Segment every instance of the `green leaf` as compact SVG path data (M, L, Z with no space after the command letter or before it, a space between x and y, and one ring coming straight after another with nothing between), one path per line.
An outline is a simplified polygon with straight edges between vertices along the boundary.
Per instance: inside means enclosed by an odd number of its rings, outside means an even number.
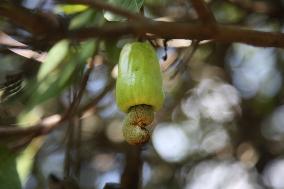
M237 22L243 18L246 15L244 11L233 5L229 3L225 2L220 2L213 6L212 7L213 11L214 9L214 15L218 21L222 22L223 23L232 23Z
M144 0L108 0L108 3L113 4L111 5L119 7L134 12L139 12L139 11L143 4ZM126 20L126 19L107 11L104 12L104 17L109 21L119 21Z
M71 29L71 30L83 27L90 27L95 25L98 26L104 23L105 21L104 16L103 18L103 13L99 11L94 11L93 9L89 9L87 10L82 12L73 17L71 21L70 20L69 29Z
M6 149L2 147L0 147L0 188L7 189L21 189L21 185L20 180L16 167L16 155L12 153Z
M117 45L117 41L111 40L106 40L105 43L105 48L107 55L108 58L111 63L115 65L116 64L117 64L119 60L119 54L120 56L121 47L120 49Z
M145 0L144 3L144 4L148 5L161 6L165 6L166 4L170 2L170 0Z
M64 12L66 14L72 14L84 11L89 8L87 7L89 6L83 5L78 4L76 5L57 5L56 7L56 11L60 12Z
M31 92L30 96L30 100L28 104L28 110L41 103L46 101L51 98L58 96L62 91L72 84L72 81L76 80L83 69L83 68L87 61L87 59L91 57L94 51L95 43L92 41L88 41L83 43L78 47L74 48L70 48L65 51L69 52L67 57L64 58L61 62L57 64L58 65L49 71L43 79L38 81L30 90Z
M69 46L69 41L67 40L61 40L50 49L50 51L49 51L46 59L41 66L39 71L37 77L38 80L42 80L45 77L59 65L66 56Z
M77 58L79 58L80 61L85 60L89 58L93 55L94 52L96 47L95 46L96 43L95 40L88 40L90 41L86 41L82 43L81 44L81 48Z
M75 71L76 67L76 62L74 61L69 61L71 62L66 63L62 66L61 70L57 70L52 73L50 73L48 77L45 78L42 82L38 83L36 90L33 93L31 97L32 102L30 103L31 107L32 107L60 94L61 91L67 87L73 72Z
M72 19L69 26L69 29L74 29L79 28L85 25L89 22L92 17L94 13L94 11L92 10L89 10L85 11L79 14Z

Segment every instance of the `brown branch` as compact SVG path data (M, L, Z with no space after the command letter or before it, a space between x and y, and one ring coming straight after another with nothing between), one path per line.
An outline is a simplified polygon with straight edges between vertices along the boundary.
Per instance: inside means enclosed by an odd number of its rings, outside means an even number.
M2 126L0 128L0 138L12 136L25 136L33 134L35 134L34 138L35 137L48 134L49 133L69 119L68 113L67 115L65 112L64 116L57 114L47 117L41 120L40 123L35 124L35 125L24 128L22 127ZM115 82L110 82L105 88L100 95L96 97L89 103L85 105L79 110L79 114L83 114L91 108L93 108L105 95L113 86Z
M81 82L79 91L75 98L66 112L62 115L55 114L44 119L39 123L32 126L26 128L16 127L0 127L0 138L14 136L19 136L24 138L24 143L23 145L21 141L19 144L14 145L17 149L19 146L23 146L32 141L32 139L39 136L48 134L49 133L61 125L72 117L73 117L79 104L86 86L89 76L93 67L94 62L90 60L89 66L83 77ZM83 106L83 108L78 111L80 116L91 108L92 108L98 103L113 86L114 81L113 83L112 80L105 88L103 92L98 96L94 98L91 102ZM97 55L97 49L95 52L96 52Z
M243 43L255 46L264 47L277 47L284 48L284 34L277 32L270 32L258 31L240 27L235 26L221 25L222 24L216 25L216 30L211 30L211 27L207 27L202 24L194 23L160 22L162 21L150 21L141 23L139 22L117 23L119 24L106 25L102 27L97 27L85 28L71 31L67 36L61 36L79 40L85 40L89 38L101 37L102 38L116 38L124 36L144 36L150 33L156 37L164 38L169 39L195 39L200 41L205 40L215 40L216 42L231 43L237 42L238 43Z
M81 166L81 161L82 143L82 119L76 119L75 128L75 142L74 146L75 150L74 165L74 172L76 177L79 178L80 174ZM81 115L78 115L78 117L81 117Z
M45 52L40 53L29 49L27 45L16 40L11 37L5 33L1 31L0 32L0 45L2 45L6 48L18 55L31 59L33 59L39 62L43 62L46 59L47 53Z
M88 80L93 68L94 64L94 56L91 61L88 63L86 72L85 73L83 76L78 93L75 97L73 101L70 106L70 107L66 113L67 115L65 116L69 116L69 114L71 118L72 117L81 101L82 98L87 84ZM96 53L98 48L98 43L96 43Z
M95 56L97 55L99 48L99 41L98 39L95 43L95 50L93 53L91 61L89 61L87 65L87 69L83 76L82 80L79 87L80 87L78 92L75 96L73 101L70 106L70 107L66 113L66 117L67 116L72 118L81 101L82 98L89 79L89 77L93 69L95 62ZM67 137L67 142L65 154L64 167L64 177L66 178L71 177L71 171L75 171L76 170L71 170L71 166L72 162L75 162L73 158L75 158L71 155L71 151L75 146L74 141L75 135L79 136L82 134L79 132L75 133L75 125L71 123L71 119L70 122L67 132L68 132ZM78 156L79 154L74 153ZM80 144L80 141L76 141L79 142Z
M67 2L88 5L98 9L104 9L136 21L126 23L126 22L102 26L104 27L99 27L85 28L67 32L61 32L61 30L49 36L49 41L55 41L67 37L76 40L82 40L99 37L108 38L116 38L124 36L142 36L151 33L157 37L161 37L167 39L174 39L178 38L183 39L210 40L214 40L217 42L234 43L232 42L245 43L251 45L263 47L277 47L284 48L284 34L275 32L264 32L233 26L229 26L218 24L215 25L216 29L212 30L212 27L203 24L183 22L185 23L175 22L169 22L153 21L140 15L111 5L97 0L93 1L89 0L67 0ZM207 10L206 5L202 4L202 1L198 0L191 0L196 3L196 10L199 10L199 15L203 15L204 19L208 19L208 15L210 15L210 10ZM23 28L27 24L23 22Z
M82 108L78 111L80 115L82 115L86 112L95 107L98 102L113 88L115 83L114 80L111 80L102 92L101 94L96 97L88 103L82 106Z
M71 150L73 150L73 146L74 146L73 142L74 142L73 140L75 132L74 131L74 125L72 124L73 120L71 119L69 122L67 129L66 135L67 137L65 152L64 165L63 172L64 178L72 178L71 176L71 172L73 172L73 170L71 166L73 162L73 158L72 155Z
M255 46L266 47L277 47L284 48L284 34L275 32L262 32L235 26L229 26L216 24L212 30L212 25L207 25L195 23L162 22L158 21L154 21L144 18L140 15L100 2L87 0L74 0L73 2L91 5L94 7L107 10L130 19L138 18L135 22L112 24L114 25L106 25L102 27L85 28L73 31L70 31L67 37L80 40L97 37L110 38L116 38L124 36L144 36L149 33L167 39L182 38L201 40L214 40L218 42L233 43L233 42L244 43ZM215 19L212 13L204 2L200 0L192 0L193 5L202 20L213 22Z
M26 128L20 127L11 127L13 126L5 127L0 126L0 137L19 136L23 136L35 133L38 135L46 134L47 133L59 124L65 121L62 116L55 114L53 115L43 119L40 123L34 125Z
M99 9L103 9L131 19L138 19L134 22L123 23L108 25L101 27L86 28L70 31L68 35L61 34L59 38L68 37L72 39L81 40L98 37L111 38L115 38L129 35L136 36L149 35L149 32L156 37L160 37L168 39L180 38L184 39L184 38L200 40L214 40L218 42L232 43L234 42L245 43L251 45L263 47L277 47L284 48L284 34L275 32L264 32L233 26L219 25L221 24L216 25L217 30L213 30L205 25L196 23L187 23L153 21L145 18L140 15L97 1L81 0L75 0L72 2L83 3L91 3L90 5ZM28 128L7 128L0 127L0 136L17 135L28 135L36 132L36 136L47 134L59 125L69 119L69 114L63 116L58 116L56 121L46 122L52 117L49 117L37 124ZM85 111L94 106L109 90L105 90L102 94L93 100L93 102L83 107L79 112ZM19 15L13 18L10 12L9 15L4 7L0 8L0 14L11 18L19 19ZM25 18L22 24L23 27L30 28L37 27L37 24L27 23L27 19ZM108 89L112 88L112 85L108 85ZM40 30L39 33L47 31L44 30ZM54 33L55 37L58 33Z
M125 154L126 157L124 170L122 175L121 176L121 187L124 189L136 189L140 188L140 179L142 174L142 170L143 162L141 158L141 146L130 146Z
M7 18L12 22L17 25L25 29L33 34L37 36L42 36L40 37L47 35L53 31L57 31L62 28L60 28L60 23L57 19L55 14L50 13L50 14L43 12L33 12L30 10L23 7L17 6L13 4L7 3L1 3L0 6L0 16L6 17Z
M216 23L216 22L215 18L213 14L209 8L203 0L191 0L191 3L193 7L197 13L199 18L202 22L204 24L212 24Z
M180 59L181 59L181 60L177 66L176 70L175 71L171 77L170 77L171 79L175 78L178 73L182 73L187 70L187 67L189 62L192 58L199 46L199 41L193 41L191 45L191 49L190 47L187 48L183 54Z

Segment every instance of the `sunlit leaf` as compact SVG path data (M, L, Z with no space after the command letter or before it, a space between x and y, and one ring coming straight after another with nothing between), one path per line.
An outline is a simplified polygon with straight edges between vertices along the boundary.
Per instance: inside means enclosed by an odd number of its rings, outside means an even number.
M58 69L57 71L52 73L41 82L37 87L36 91L34 91L32 98L32 106L39 104L53 97L58 95L67 85L72 73L76 68L76 62L72 61L70 62L65 64L60 71Z
M62 59L60 63L57 63L57 66L48 73L46 78L45 76L41 81L40 79L33 88L28 109L33 107L49 99L59 95L62 91L72 84L72 82L77 78L83 69L87 59L91 57L94 51L95 43L92 41L87 41L83 43L78 47L74 48L67 48L66 51L69 51L68 55ZM55 50L53 54L56 54Z
M83 5L78 4L76 5L57 5L56 7L57 11L62 12L64 12L66 14L72 14L84 11L89 8L87 7L89 6Z
M81 44L81 48L80 50L79 57L77 57L81 60L84 60L91 57L93 54L95 50L95 41L93 40L88 40L90 41L86 41Z
M69 25L69 29L76 29L82 27L87 27L94 26L94 25L98 26L104 23L105 22L105 18L103 17L103 13L99 11L96 11L92 9L88 9L88 10L82 12L73 17Z
M117 6L133 12L139 12L139 11L143 4L144 0L108 0L108 3L112 4L113 6ZM104 17L109 21L121 21L126 19L119 16L114 14L110 12L106 11L105 13L104 11Z
M6 149L2 147L0 147L0 188L7 189L21 189L21 185L20 180L16 167L16 155L12 153Z
M92 10L88 10L86 11L85 11L75 16L71 21L69 27L71 29L75 29L83 26L87 24L90 20L94 14L94 11Z
M69 41L67 40L61 40L61 41L54 45L48 53L48 54L46 59L40 68L37 77L38 80L42 80L45 77L59 65L65 57L68 51L69 43Z

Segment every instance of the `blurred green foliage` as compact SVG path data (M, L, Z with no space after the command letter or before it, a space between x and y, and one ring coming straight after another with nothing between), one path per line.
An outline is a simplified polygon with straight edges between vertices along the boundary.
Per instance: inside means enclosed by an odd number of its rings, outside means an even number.
M156 125L151 142L142 149L143 172L140 179L144 189L160 189L164 188L175 189L217 189L232 188L241 185L242 189L261 188L283 188L284 163L283 94L284 57L282 49L268 48L257 48L242 44L226 44L213 41L202 41L194 55L188 63L187 55L191 52L192 46L183 46L181 41L173 39L168 42L168 49L166 53L160 39L153 39L163 72L163 79L166 96L164 107L156 115ZM23 72L23 89L12 98L0 104L0 124L4 126L20 121L22 128L49 115L61 113L70 106L70 97L78 88L88 62L92 60L95 50L99 51L83 97L81 106L91 104L90 110L83 115L82 119L71 120L44 138L39 138L41 144L33 143L37 148L20 162L33 162L33 167L23 165L31 170L22 170L25 174L30 172L23 184L29 189L42 189L50 184L50 177L59 182L63 180L63 162L65 157L67 129L78 124L82 125L82 141L80 154L81 170L80 184L82 189L101 188L108 182L119 182L122 175L126 174L133 176L132 172L125 173L127 165L133 168L132 163L138 159L133 157L132 150L124 141L121 131L122 122L124 115L116 108L113 88L107 85L117 77L116 68L121 48L125 43L136 41L136 37L93 39L73 41L66 39L59 41L42 41L41 37L34 39L33 35L0 16L0 28L14 38L28 45L28 49L49 54L43 64L11 52L6 46L0 46L0 84L4 85L8 76ZM234 24L269 31L283 31L283 1L208 0L207 2L219 23ZM128 20L114 14L80 5L57 4L59 1L49 1L17 0L15 4L24 6L33 12L39 11L55 13L62 19L68 31L91 27L111 26ZM189 17L191 22L197 16L188 1L148 0L108 0L110 4L138 13L143 6L145 15L153 19L163 17L179 21ZM16 155L0 147L0 188L15 189L21 188L15 161ZM15 136L6 141L16 142L26 138ZM161 60L165 53L169 56L166 61ZM29 116L23 116L23 112L31 110ZM4 137L0 139L1 144L6 142ZM74 162L71 166L76 167L78 162ZM41 42L49 45L42 46ZM102 98L96 100L101 94Z
M144 0L108 0L107 2L115 6L117 6L133 12L139 12L141 7L143 6L143 4ZM104 17L109 21L119 21L126 20L126 19L120 16L119 16L107 11L104 12Z
M4 147L0 147L0 188L11 189L22 189L21 184L17 170L16 158L17 154L11 152L7 149Z

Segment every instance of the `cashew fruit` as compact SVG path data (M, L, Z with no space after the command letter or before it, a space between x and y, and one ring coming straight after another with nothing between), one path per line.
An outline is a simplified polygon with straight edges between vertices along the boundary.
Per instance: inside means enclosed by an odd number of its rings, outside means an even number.
M123 130L123 134L126 140L131 144L142 144L148 141L150 137L150 133L145 127L150 124L151 124L154 118L154 111L158 110L162 107L164 100L164 94L162 84L162 77L159 62L154 48L148 42L132 42L134 43L127 44L122 48L119 59L118 70L118 75L116 83L116 102L121 111L128 113L124 122Z

